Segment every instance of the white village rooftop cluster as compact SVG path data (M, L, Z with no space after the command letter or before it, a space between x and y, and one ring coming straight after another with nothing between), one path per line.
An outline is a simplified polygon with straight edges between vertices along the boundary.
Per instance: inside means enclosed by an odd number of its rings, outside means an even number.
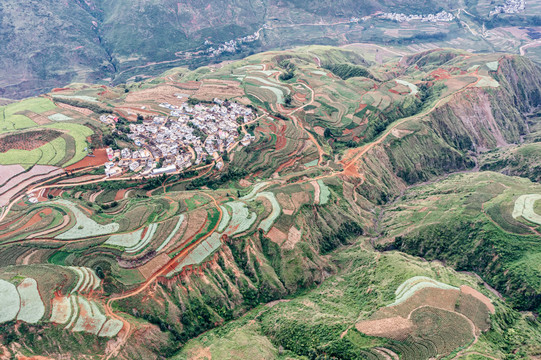
M117 175L128 169L134 172L138 172L142 176L157 175L177 172L206 161L210 157L216 160L226 151L230 150L233 144L239 140L238 128L241 124L250 122L255 119L255 113L251 108L232 102L215 99L212 103L191 105L187 103L177 106L161 102L160 107L170 110L170 116L156 116L141 123L128 125L131 132L127 135L139 149L132 151L127 148L120 150L107 149L109 162L105 164L105 171L107 176ZM239 142L246 147L254 138L246 133ZM221 168L224 164L219 161L216 167Z

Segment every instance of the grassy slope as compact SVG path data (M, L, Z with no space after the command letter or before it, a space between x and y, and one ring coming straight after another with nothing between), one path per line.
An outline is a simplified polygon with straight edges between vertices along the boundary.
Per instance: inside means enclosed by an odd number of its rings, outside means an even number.
M513 219L511 215L515 199L522 194L537 193L541 190L538 185L525 179L514 178L490 172L480 172L453 176L440 182L414 188L407 192L401 200L387 208L382 222L383 236L379 242L394 240L392 247L430 260L439 259L460 270L474 271L481 275L490 284L505 294L512 305L520 309L538 311L541 299L541 288L539 268L536 263L539 252L540 241L525 222Z
M541 336L539 329L529 323L524 316L514 311L481 286L474 277L455 272L437 263L424 262L412 257L395 252L380 255L364 250L358 245L340 250L332 254L333 259L342 270L315 289L283 302L256 308L242 318L223 327L209 332L189 342L174 359L188 359L197 354L205 353L211 354L213 359L228 359L243 352L247 340L261 345L269 359L313 357L327 355L342 359L363 359L361 352L376 346L387 346L389 340L364 336L353 328L356 322L366 318L378 308L392 302L394 291L402 281L416 275L427 276L455 286L466 284L478 289L490 297L496 305L496 315L492 317L492 330L482 335L479 341L467 351L477 351L495 356L502 356L511 349L518 349L519 354L534 349ZM269 339L273 347L269 349Z

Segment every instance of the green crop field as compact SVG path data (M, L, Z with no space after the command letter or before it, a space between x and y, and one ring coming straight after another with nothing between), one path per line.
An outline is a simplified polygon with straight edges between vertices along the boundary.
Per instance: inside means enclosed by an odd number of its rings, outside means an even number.
M0 133L3 132L27 128L35 127L37 124L27 117L23 115L17 114L18 113L27 110L39 114L56 108L52 101L44 98L30 98L32 99L25 100L4 106L0 106Z

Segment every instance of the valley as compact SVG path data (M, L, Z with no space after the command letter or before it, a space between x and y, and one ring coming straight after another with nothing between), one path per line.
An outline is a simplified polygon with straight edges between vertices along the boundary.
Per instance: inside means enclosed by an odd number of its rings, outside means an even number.
M540 60L536 45L539 32L539 6L534 2L526 4L522 1L502 1L491 2L484 0L451 2L417 1L360 1L344 0L334 6L325 0L307 4L291 0L281 2L270 0L203 1L195 4L165 0L154 3L145 1L137 4L107 0L74 1L65 6L48 0L37 3L27 0L20 2L9 0L0 5L0 16L3 26L0 38L5 47L1 57L0 98L17 99L38 95L73 82L89 82L115 86L122 83L154 77L173 67L186 66L190 69L240 59L255 53L312 44L339 46L360 43L373 43L399 51L414 52L444 47L481 53L500 52L526 54L536 61Z
M540 305L539 270L536 264L539 237L537 195L538 108L541 98L541 69L529 59L515 55L470 53L447 48L416 53L398 52L373 45L344 47L314 46L258 54L239 61L196 69L174 68L152 79L115 86L72 84L43 95L2 106L1 139L9 139L9 146L1 153L0 278L5 289L35 282L42 310L33 317L3 314L2 351L6 354L132 359L170 358L175 359L254 357L270 358L413 359L440 357L473 359L522 358L536 357L541 336L535 317ZM118 171L108 173L110 159L130 153L128 165L142 152L132 131L138 126L158 128L165 144L171 138L179 147L173 152L152 153L150 170L115 165ZM227 124L237 135L224 146L201 146L202 161L185 166L183 158L197 152L192 142L181 142L170 129L183 121L200 145L225 130L212 127L219 112L226 115L215 124ZM150 146L161 144L151 136L143 135Z

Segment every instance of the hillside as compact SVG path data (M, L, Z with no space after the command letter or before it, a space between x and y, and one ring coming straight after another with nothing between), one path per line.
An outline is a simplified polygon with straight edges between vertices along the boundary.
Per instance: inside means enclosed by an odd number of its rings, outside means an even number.
M526 52L538 60L536 45L539 8L534 4L528 4L526 10L516 14L488 15L493 5L483 2L466 2L467 6L451 2L401 0L397 1L350 0L332 1L282 1L270 0L252 1L242 0L183 2L167 0L138 2L105 0L71 1L66 4L52 1L8 0L0 3L0 42L3 46L0 58L0 97L18 99L39 94L72 82L97 82L118 84L137 77L154 76L170 68L181 65L193 68L232 59L238 59L260 51L312 44L342 45L360 42L371 42L397 46L400 52L413 52L436 47L455 47L480 51ZM419 20L403 22L382 18L382 14L433 15L446 10L453 16L453 21L423 22ZM490 31L485 33L484 23L490 24Z
M439 49L403 55L377 46L358 45L345 48L314 46L257 54L235 62L196 69L174 68L155 78L114 86L75 83L42 96L2 106L1 139L10 140L0 150L0 288L5 309L0 311L2 349L8 354L130 359L226 359L247 356L270 359L428 359L439 357L474 359L532 358L539 355L541 335L537 314L540 306L538 251L541 218L539 186L525 177L536 180L537 149L541 90L541 68L528 58L504 54L472 54L461 50Z

